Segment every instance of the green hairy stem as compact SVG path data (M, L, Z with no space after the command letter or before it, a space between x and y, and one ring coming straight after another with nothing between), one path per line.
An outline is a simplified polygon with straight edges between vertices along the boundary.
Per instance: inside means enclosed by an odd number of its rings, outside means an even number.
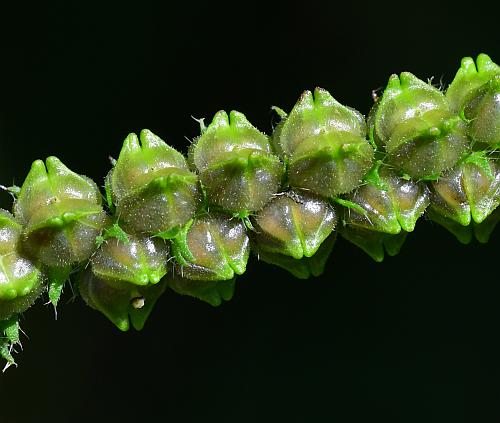
M461 243L486 242L500 217L500 168L497 155L500 144L500 68L484 53L475 60L465 57L452 83L443 91L407 72L391 76L382 95L376 100L366 119L361 113L340 103L322 88L304 92L289 113L273 106L281 120L270 136L255 128L240 111L218 111L207 128L200 119L200 133L185 156L148 130L126 136L121 152L105 179L103 194L94 181L69 169L55 156L34 162L22 186L6 188L15 198L12 212L0 209L0 354L6 361L6 368L15 363L13 353L19 342L19 317L45 292L56 309L66 281L71 278L75 290L89 306L103 313L119 330L142 329L157 300L168 289L218 306L233 297L236 277L244 273L251 253L263 261L281 267L300 279L321 275L339 234L378 261L397 254L423 214L451 232Z

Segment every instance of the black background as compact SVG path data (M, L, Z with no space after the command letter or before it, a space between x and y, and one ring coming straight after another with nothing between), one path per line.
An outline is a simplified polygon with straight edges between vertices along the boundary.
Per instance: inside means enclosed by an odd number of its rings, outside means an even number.
M80 302L62 304L57 322L50 307L39 304L24 314L24 351L17 356L20 366L0 376L0 422L126 421L225 422L287 421L294 422L340 421L433 422L498 421L500 317L498 275L499 228L488 245L462 246L444 229L422 219L398 256L378 265L348 242L339 239L323 277L306 281L296 280L283 271L252 260L245 275L239 279L234 301L217 308L168 292L160 300L143 332L120 333L99 314ZM1 6L0 182L21 184L33 160L55 154L72 169L101 182L109 168L108 155L117 156L125 135L147 127L184 152L199 128L190 116L211 118L219 109L242 111L259 128L269 133L275 120L270 110L271 104L290 110L302 90L323 86L342 102L366 113L372 104L371 90L383 87L391 73L409 70L423 79L450 82L463 57L485 52L500 62L497 14L483 3L467 8L410 3L391 6L308 2L258 5L252 2L183 2L174 5L146 2L131 3L50 2L34 7L20 2L14 11ZM10 208L10 197L0 193L0 206Z

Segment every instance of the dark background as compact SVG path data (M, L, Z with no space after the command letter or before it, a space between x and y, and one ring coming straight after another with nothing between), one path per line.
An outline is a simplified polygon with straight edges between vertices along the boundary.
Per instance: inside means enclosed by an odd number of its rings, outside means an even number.
M51 308L40 303L26 313L22 325L29 338L24 338L24 351L16 356L20 366L0 375L0 422L126 421L225 422L287 421L294 422L342 421L435 422L498 421L500 316L498 275L499 228L488 245L462 246L445 230L422 219L398 256L378 265L348 242L339 239L323 277L306 281L296 280L283 271L252 260L245 275L239 279L234 301L217 308L168 292L160 300L143 332L120 333L102 316L79 301L61 306L56 322ZM302 90L323 86L341 102L367 113L372 103L371 90L383 87L391 73L409 70L424 79L451 81L462 57L485 52L500 62L497 14L483 3L468 8L410 3L391 6L305 2L297 3L210 2L204 5L187 2L167 6L149 2L96 4L52 1L41 7L18 3L16 10L1 8L0 150L0 182L21 184L33 160L55 154L72 169L101 182L109 168L108 155L117 156L125 135L147 127L184 152L199 128L190 116L211 118L219 109L242 111L259 128L270 133L274 118L270 110L271 104L290 110ZM10 197L3 192L0 206L10 208Z

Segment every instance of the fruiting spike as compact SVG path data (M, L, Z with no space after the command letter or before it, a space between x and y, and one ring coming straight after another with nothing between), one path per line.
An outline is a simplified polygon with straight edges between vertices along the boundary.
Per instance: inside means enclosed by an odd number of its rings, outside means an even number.
M282 119L270 137L256 129L241 112L218 111L208 127L198 118L201 133L189 149L188 159L149 130L129 134L104 183L107 211L102 208L100 190L90 178L74 173L54 156L33 162L22 188L0 186L14 197L14 215L0 209L0 355L12 366L14 348L19 342L18 317L45 291L54 307L58 304L65 282L71 273L76 288L88 305L102 313L122 331L142 328L155 303L167 286L179 294L192 296L215 306L233 297L236 276L245 273L250 250L259 260L279 266L301 279L322 274L338 233L378 261L397 253L423 213L455 235L461 243L487 242L500 217L500 169L498 164L500 143L500 68L483 53L475 61L466 57L446 93L408 72L391 75L383 95L377 96L367 122L359 112L338 102L323 88L304 92L288 115L278 107L273 108Z

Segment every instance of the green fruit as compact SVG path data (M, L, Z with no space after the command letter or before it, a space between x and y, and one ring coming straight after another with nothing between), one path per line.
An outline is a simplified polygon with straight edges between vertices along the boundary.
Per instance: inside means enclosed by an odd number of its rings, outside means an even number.
M469 225L472 220L477 223L483 222L500 204L500 169L495 159L487 157L486 152L473 152L452 169L430 185L432 193L430 210L463 226Z
M431 85L422 81L409 72L403 72L400 76L392 75L382 97L375 105L370 118L374 140L378 145L384 148L388 155L389 162L398 168L401 172L410 176L415 179L435 179L445 170L451 168L462 156L467 149L469 143L466 133L466 127L464 122L452 112L442 92Z
M23 226L22 242L24 251L32 257L41 261L45 266L62 267L86 261L95 249L95 240L107 222L107 218L101 204L101 195L95 183L87 177L76 174L70 170L56 157L48 157L45 164L40 159L34 162L14 205L14 214L16 218Z
M229 116L224 111L220 111L215 116L212 122L190 149L190 157L199 173L200 179L206 192L209 203L220 207L229 212L244 215L262 208L280 188L283 171L283 165L278 157L273 154L268 137L253 127L243 114L233 110Z
M0 210L0 321L10 318L12 315L23 312L31 306L43 290L43 284L44 278L41 272L34 263L20 254L18 250L18 244L22 229L21 225L17 222L11 214L4 210Z
M366 138L367 130L364 118L360 113L339 103L324 89L316 88L313 95L310 91L304 92L289 115L280 124L273 135L273 142L276 149L285 159L288 164L288 177L290 186L305 189L325 197L334 197L339 194L348 192L360 184L364 174L372 165L373 149Z
M417 220L424 212L429 203L429 191L425 184L400 177L387 167L380 169L381 161L377 163L365 177L365 183L350 194L345 196L347 208L345 208L343 220L346 227L356 227L391 234L397 234L402 230L409 232L413 231Z
M176 267L177 273L183 277L194 280L211 281L229 280L234 278L235 274L240 275L245 272L249 254L249 239L246 232L246 228L242 221L223 214L214 213L198 217L188 224L173 241L172 249L177 262Z
M139 237L128 235L126 242L115 238L110 238L104 241L98 250L91 258L92 270L95 276L105 281L110 285L118 289L124 284L129 284L141 286L145 286L158 283L167 272L167 263L169 256L169 244L164 240L157 238Z
M125 140L117 162L107 178L106 184L110 193L111 199L116 207L116 212L125 229L130 232L162 236L166 238L170 238L193 217L195 212L201 204L201 198L198 186L197 176L189 170L186 160L183 155L168 145L147 129L140 132L140 143L136 135L132 133Z
M274 253L289 256L295 259L300 259L304 257L310 257L314 255L324 240L334 231L337 219L334 207L318 196L299 191L291 191L277 196L252 218L252 224L255 230L254 236L256 245L260 252Z
M486 54L480 54L477 59L477 65L470 56L462 59L461 67L446 92L446 97L451 106L453 111L461 116L467 124L469 137L475 142L491 145L496 145L500 143L500 68Z
M215 307L221 305L223 301L227 301L231 300L234 294L235 284L235 278L229 280L219 281L213 281L191 280L174 274L167 277L167 286L180 295L185 295L193 297L205 302Z
M142 286L131 284L123 282L118 290L116 284L111 284L104 280L98 277L89 270L81 274L79 282L79 291L82 297L89 306L101 312L114 324L122 331L127 331L131 324L137 330L141 330L150 314L156 302L160 296L165 290L166 286L166 281L160 281L159 283Z
M351 194L347 195L341 204L345 205L340 233L343 237L360 248L378 262L383 261L386 252L390 257L398 254L409 232L413 231L417 220L424 212L430 201L429 191L424 183L400 177L389 168L381 168L382 164L379 160L365 177L365 183Z

